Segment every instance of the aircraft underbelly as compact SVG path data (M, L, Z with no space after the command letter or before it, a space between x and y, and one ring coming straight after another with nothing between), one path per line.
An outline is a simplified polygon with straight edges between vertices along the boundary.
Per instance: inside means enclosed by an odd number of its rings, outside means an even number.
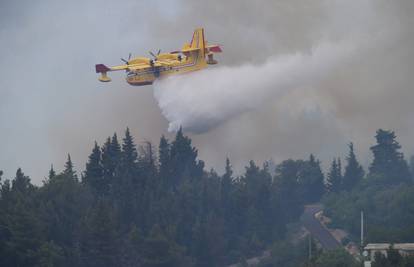
M131 75L128 75L126 79L127 81L130 85L139 86L147 85L151 84L156 80L154 79L166 77L171 75L182 74L186 73L200 70L206 67L207 66L201 65L194 65L192 66L187 66L189 67L183 66L171 67L171 68L164 70L160 70L159 73L158 77L156 77L156 72L152 71L147 71L149 70L139 72L139 71Z

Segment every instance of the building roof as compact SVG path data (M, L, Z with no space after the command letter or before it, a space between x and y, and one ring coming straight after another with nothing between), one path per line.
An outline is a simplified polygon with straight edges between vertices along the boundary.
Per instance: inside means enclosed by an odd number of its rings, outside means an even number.
M414 251L414 243L397 243L393 244L389 243L369 243L363 248L366 250L385 250L389 249L392 244L393 246L393 248L399 250L410 250Z

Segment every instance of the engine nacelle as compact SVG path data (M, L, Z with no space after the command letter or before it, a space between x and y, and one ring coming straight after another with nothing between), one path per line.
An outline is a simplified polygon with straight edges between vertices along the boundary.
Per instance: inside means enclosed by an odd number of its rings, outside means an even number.
M207 60L207 64L212 64L210 65L216 64L219 62L213 58L213 53L210 53L206 56L208 57Z

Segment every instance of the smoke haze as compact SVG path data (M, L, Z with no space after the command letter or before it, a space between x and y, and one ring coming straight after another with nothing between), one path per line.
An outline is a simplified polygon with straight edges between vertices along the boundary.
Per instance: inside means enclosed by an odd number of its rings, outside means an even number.
M314 84L332 73L337 65L354 53L355 47L343 43L335 44L324 43L316 47L308 54L296 54L273 57L264 63L255 65L251 64L244 64L240 66L226 67L219 67L191 75L181 76L174 76L155 83L154 93L163 114L169 121L169 131L176 131L181 127L186 131L197 133L203 133L243 113L257 109L267 102L285 95L288 91Z
M261 162L270 158L277 162L290 157L302 158L313 152L325 162L346 152L346 143L353 140L359 157L366 165L369 161L369 150L376 128L394 129L407 155L414 152L413 89L414 49L414 2L409 0L389 1L331 1L323 0L259 1L237 0L223 1L116 1L96 0L58 3L50 0L34 1L1 1L0 6L0 169L5 170L5 177L12 177L16 168L21 167L38 184L46 174L51 163L60 171L69 152L80 172L95 140L101 143L116 130L121 135L127 125L139 143L146 139L157 143L162 133L172 138L174 133L167 133L181 125L189 131L202 159L210 166L221 170L226 156L230 157L234 167L239 170L251 159ZM95 63L116 64L131 51L135 55L145 55L148 50L174 51L190 39L194 27L205 27L207 41L222 44L224 52L217 57L220 63L207 71L166 80L151 87L129 87L121 73L111 74L112 84L98 83L94 68Z

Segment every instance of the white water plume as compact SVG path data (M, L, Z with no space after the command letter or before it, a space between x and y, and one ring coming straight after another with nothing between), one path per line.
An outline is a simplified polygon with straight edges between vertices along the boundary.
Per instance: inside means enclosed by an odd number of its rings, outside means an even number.
M173 76L155 83L154 93L163 114L169 122L169 131L175 131L180 127L187 131L195 133L203 133L247 111L257 109L268 101L281 96L295 89L300 89L314 85L332 73L338 65L354 55L358 47L354 43L341 42L337 43L323 42L307 53L297 53L272 57L262 64L247 64L232 67L224 66L215 66L209 69L190 74L178 76Z

